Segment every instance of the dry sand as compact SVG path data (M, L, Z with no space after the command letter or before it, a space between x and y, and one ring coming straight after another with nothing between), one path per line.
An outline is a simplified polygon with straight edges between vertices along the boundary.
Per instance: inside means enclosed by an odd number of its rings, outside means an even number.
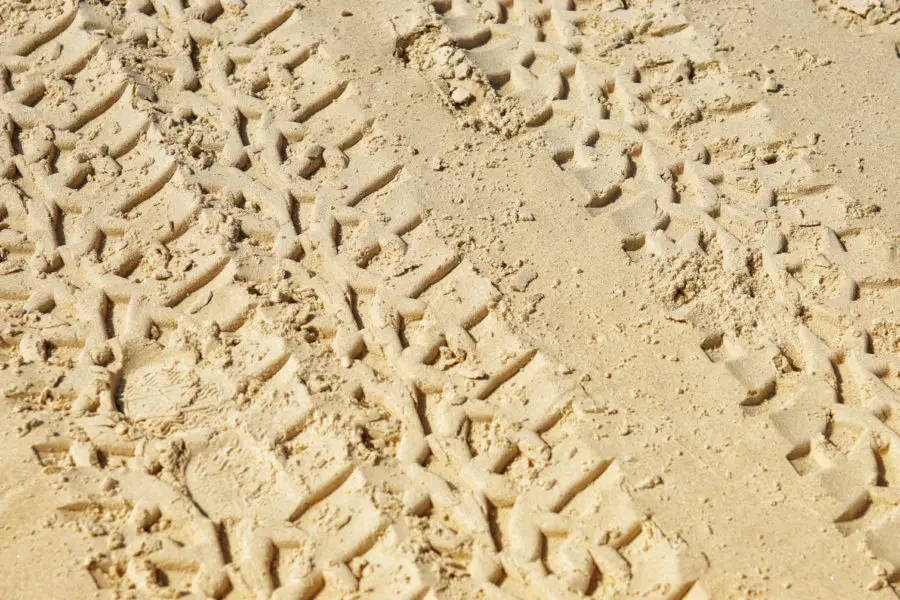
M0 598L153 598L303 599L312 598L660 598L895 598L900 590L900 112L900 2L880 0L0 0Z

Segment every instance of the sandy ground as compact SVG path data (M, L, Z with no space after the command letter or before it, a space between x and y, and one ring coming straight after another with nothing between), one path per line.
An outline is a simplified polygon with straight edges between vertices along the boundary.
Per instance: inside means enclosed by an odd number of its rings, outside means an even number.
M662 598L895 598L900 590L900 147L900 5L894 0L89 0L3 0L0 7L0 592L3 598L323 598Z

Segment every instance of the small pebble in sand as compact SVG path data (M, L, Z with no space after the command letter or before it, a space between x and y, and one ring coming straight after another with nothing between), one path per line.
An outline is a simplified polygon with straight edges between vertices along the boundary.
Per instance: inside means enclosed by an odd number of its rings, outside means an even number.
M451 101L455 104L460 105L468 103L472 98L472 94L467 90L463 88L455 88L451 94Z

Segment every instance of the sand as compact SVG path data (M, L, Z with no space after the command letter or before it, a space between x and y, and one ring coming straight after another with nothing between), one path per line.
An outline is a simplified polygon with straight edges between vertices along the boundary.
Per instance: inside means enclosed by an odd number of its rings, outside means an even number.
M0 8L0 598L450 599L645 598L895 598L900 592L900 183L896 165L900 135L900 4L893 0L3 0Z

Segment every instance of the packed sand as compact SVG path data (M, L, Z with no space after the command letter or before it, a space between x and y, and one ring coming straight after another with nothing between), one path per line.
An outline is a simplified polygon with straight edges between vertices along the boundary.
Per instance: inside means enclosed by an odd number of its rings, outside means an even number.
M876 0L0 0L0 597L22 599L141 598L310 599L523 599L896 598L900 590L900 1Z

